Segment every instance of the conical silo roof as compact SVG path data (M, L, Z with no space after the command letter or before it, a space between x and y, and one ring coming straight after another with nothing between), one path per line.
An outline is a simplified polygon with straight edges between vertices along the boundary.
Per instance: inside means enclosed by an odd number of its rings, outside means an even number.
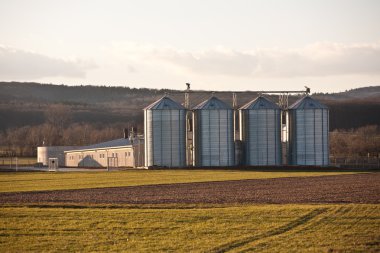
M202 102L193 108L193 110L211 110L228 109L232 109L230 106L216 97L213 96L208 99Z
M240 110L250 110L267 109L280 109L280 107L276 104L270 100L262 96L260 96L255 99L249 102L241 107Z
M143 109L146 110L185 110L185 108L181 105L176 102L170 98L166 96L165 96L160 99L156 101Z
M325 105L314 99L309 96L305 96L297 101L288 108L289 109L295 110L300 109L327 109L329 108Z

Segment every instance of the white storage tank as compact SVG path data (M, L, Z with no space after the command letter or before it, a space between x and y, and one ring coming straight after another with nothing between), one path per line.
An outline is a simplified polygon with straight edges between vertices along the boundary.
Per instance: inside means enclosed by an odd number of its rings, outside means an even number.
M233 116L233 111L231 107L214 96L212 97L193 108L193 122L194 160L194 166L234 166L235 164Z
M243 106L239 109L240 123L240 138L243 143L243 164L248 165L282 165L281 140L281 109L273 102L264 97L261 96Z
M145 166L148 167L156 166L169 167L186 167L186 130L185 126L186 114L186 109L181 105L164 95L164 97L155 102L144 109L144 121L145 143Z
M329 165L329 112L328 107L313 99L309 96L305 96L289 107L287 113L288 135L288 160L290 165L312 165L325 166Z

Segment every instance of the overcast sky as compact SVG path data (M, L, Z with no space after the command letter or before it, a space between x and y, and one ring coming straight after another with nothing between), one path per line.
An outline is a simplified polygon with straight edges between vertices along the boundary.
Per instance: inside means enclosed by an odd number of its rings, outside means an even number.
M376 0L261 0L193 0L189 1L171 0L150 1L146 0L130 1L124 0L66 0L62 1L42 0L0 0L0 81L31 81L47 83L75 85L81 84L184 89L186 81L192 83L192 89L223 90L252 90L303 89L304 85L310 86L314 92L342 91L353 88L380 84L380 1Z

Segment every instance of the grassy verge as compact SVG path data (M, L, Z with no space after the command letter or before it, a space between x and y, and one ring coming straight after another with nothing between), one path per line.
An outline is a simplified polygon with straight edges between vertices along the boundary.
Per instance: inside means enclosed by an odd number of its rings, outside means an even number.
M380 234L378 229L380 225L380 205L248 205L229 207L214 207L170 208L160 207L155 209L140 207L121 207L107 208L94 206L81 208L61 207L18 207L4 206L0 208L0 252L46 251L83 252L97 251L108 252L116 251L139 252L244 252L248 251L263 252L327 252L331 251L358 252L374 252L380 249Z
M18 157L17 160L17 164L20 166L30 165L34 165L37 161L37 158L35 157ZM14 157L11 158L7 157L1 157L0 160L0 166L7 166L12 165L14 168L16 165L16 158Z
M27 172L23 173L7 172L0 173L0 192L33 191L50 190L76 189L110 187L131 186L153 184L187 183L192 182L223 181L228 180L255 179L277 178L284 177L294 177L317 176L353 173L349 172L324 171L318 172L309 171L305 172L295 171L252 171L208 170L132 170L130 171L104 172L67 172L45 173Z

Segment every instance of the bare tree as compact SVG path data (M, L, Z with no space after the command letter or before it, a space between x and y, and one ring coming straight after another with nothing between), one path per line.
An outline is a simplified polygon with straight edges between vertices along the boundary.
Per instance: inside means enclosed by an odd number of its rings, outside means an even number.
M49 107L45 114L46 122L56 127L61 130L68 126L68 125L71 121L72 120L70 107L62 104L54 104L50 106Z
M64 131L66 127L70 124L72 118L71 116L71 112L70 107L66 106L62 104L54 104L49 107L49 108L45 113L45 118L48 125L50 125L50 129L46 129L46 134L45 138L47 142L51 145L62 145L63 141L62 136L63 138Z

